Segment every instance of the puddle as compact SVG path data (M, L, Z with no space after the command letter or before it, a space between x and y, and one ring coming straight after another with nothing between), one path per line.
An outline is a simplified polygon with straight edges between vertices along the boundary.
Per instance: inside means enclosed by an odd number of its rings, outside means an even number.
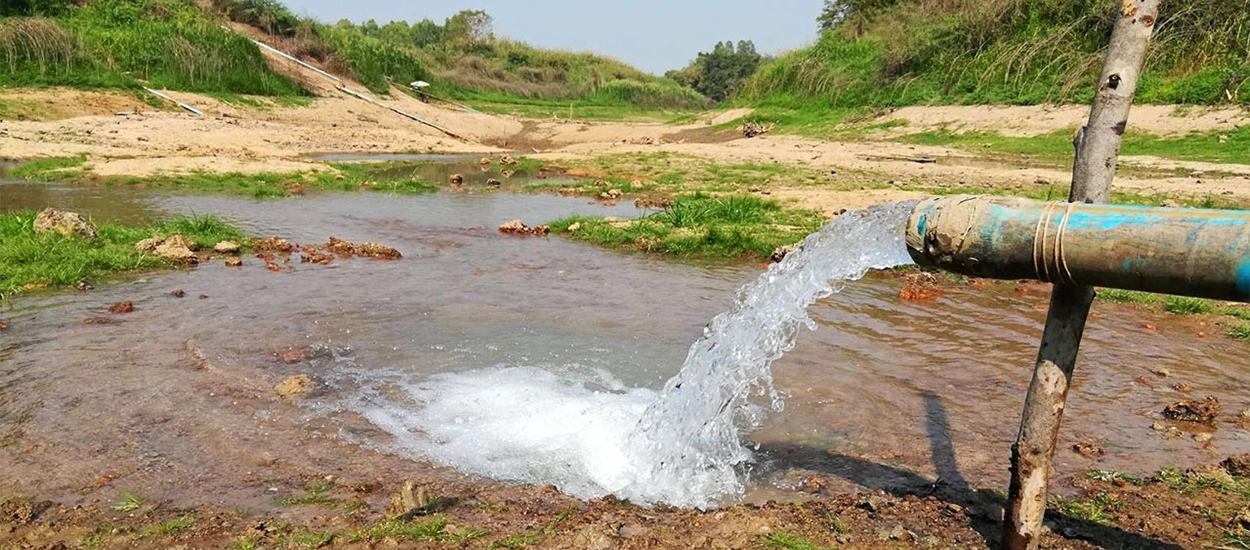
M476 161L484 157L491 157L495 156L489 153L479 154L431 154L409 153L323 153L308 156L309 160L329 162L383 162L392 161L454 163L461 162Z
M554 196L477 191L401 196L368 193L315 195L281 200L172 196L145 190L0 185L0 208L81 207L96 219L124 219L142 212L216 214L258 235L280 235L298 242L324 242L329 236L393 245L406 255L400 262L350 260L274 274L250 257L241 270L211 263L186 271L141 276L91 292L20 296L0 311L9 326L0 339L0 493L32 494L69 503L114 496L89 490L100 476L115 472L125 489L179 502L273 507L264 472L288 466L373 480L419 472L458 480L457 474L407 459L404 435L369 421L359 403L385 404L388 416L417 416L423 407L405 390L437 377L491 368L533 369L530 382L547 378L608 392L657 391L676 371L711 317L731 306L739 287L760 274L750 267L696 264L606 251L558 238L521 238L498 234L495 226L516 217L531 225L575 213L634 217L640 211ZM1007 461L1041 331L1047 294L1013 292L1009 286L958 290L933 303L899 303L897 277L877 274L812 307L819 330L800 332L797 347L774 365L775 386L788 395L785 408L751 437L760 446L748 500L804 498L787 471L820 472L841 481L830 490L912 483L936 474L949 482L1005 487ZM1095 468L1147 473L1162 466L1188 466L1226 454L1250 452L1250 432L1224 421L1207 447L1191 438L1167 439L1151 430L1152 416L1173 400L1219 396L1228 419L1250 406L1250 345L1217 336L1222 329L1179 317L1152 319L1154 330L1139 327L1140 312L1100 303L1090 324L1067 411L1056 469L1064 476ZM311 374L322 386L298 406L274 397L272 386L294 374ZM133 301L136 311L110 325L84 324L123 299ZM1095 461L1069 450L1084 436L1096 439L1108 453ZM309 350L293 364L279 361L274 353L291 348ZM1172 372L1166 380L1150 373L1159 367ZM1177 393L1174 384L1188 384L1191 394Z

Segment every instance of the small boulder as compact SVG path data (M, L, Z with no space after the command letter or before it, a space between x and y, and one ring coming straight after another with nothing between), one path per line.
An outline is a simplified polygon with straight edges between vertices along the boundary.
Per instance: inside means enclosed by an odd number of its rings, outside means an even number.
M502 183L499 179L490 178L486 182L488 186L493 187L501 187Z
M168 239L156 248L154 253L161 258L176 263L193 264L198 263L198 258L193 251L181 242Z
M1215 397L1209 397L1204 400L1182 401L1169 405L1164 409L1163 414L1167 419L1189 422L1208 424L1213 424L1220 413L1221 409L1219 402Z
M532 230L519 219L515 219L504 223L499 226L498 229L501 233L512 234L529 234Z
M779 263L790 254L794 252L798 249L798 245L787 245L776 248L771 256L772 262Z
M135 309L133 303L129 301L124 301L112 305L108 310L109 313L116 314L121 314L132 313Z
M94 239L98 237L96 230L78 213L57 210L52 208L47 208L38 214L33 223L33 228L36 234L58 234L66 238L82 237L88 239Z
M464 180L463 176L460 174L454 174L450 176L450 183L453 185L459 185L463 184Z
M1250 477L1250 454L1244 454L1231 456L1224 460L1221 464L1226 471L1232 475L1238 477Z
M567 228L567 229L569 233L575 233L581 229L581 225L580 222L576 222L572 224Z
M487 168L491 166L492 162L491 158L485 157L479 161L479 165L484 168Z
M163 244L187 249L194 252L194 251L198 250L198 245L191 239L179 234L175 234L165 239Z
M145 253L154 253L159 246L164 243L164 238L154 237L153 238L145 239L138 242L135 246L136 250Z
M226 260L225 261L225 266L230 267L242 267L242 262L241 258L231 258Z
M375 259L388 260L394 260L402 258L402 254L395 248L371 242L365 242L355 247L357 255Z
M507 154L503 154L499 159L499 163L502 165L514 165L518 162L514 158Z
M237 254L240 250L240 245L232 241L221 241L214 246L214 251L221 254Z
M303 374L292 376L275 386L274 390L280 398L291 398L301 396L311 392L314 387L314 383L311 377Z

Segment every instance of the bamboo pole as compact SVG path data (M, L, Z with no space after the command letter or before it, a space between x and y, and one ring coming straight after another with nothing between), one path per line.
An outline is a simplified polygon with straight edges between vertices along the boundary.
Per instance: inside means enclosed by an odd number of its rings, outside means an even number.
M1018 438L1012 449L1010 486L1004 520L1004 548L1008 550L1034 550L1038 548L1047 499L1049 477L1057 444L1059 429L1085 325L1096 292L1090 287L1057 284L1054 289L1033 378L1027 395ZM1154 26L1157 21L1161 0L1122 0L1088 123L1078 132L1070 202L1101 203L1108 201L1124 132Z

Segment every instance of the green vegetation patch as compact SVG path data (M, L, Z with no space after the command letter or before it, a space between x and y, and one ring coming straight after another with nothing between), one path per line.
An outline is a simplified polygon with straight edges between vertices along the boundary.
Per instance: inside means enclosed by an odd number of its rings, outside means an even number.
M96 0L84 3L43 3L15 14L25 16L0 19L0 61L0 77L9 86L67 86L83 88L135 88L140 85L194 92L220 92L276 96L308 95L297 83L272 71L257 47L246 38L221 27L219 23L189 3L171 0Z
M246 234L213 216L177 217L149 226L139 227L105 224L94 226L100 236L96 239L66 238L59 235L37 235L33 228L35 213L14 214L0 214L0 294L8 296L26 289L69 286L85 280L94 280L114 273L172 267L172 263L134 249L137 242L158 235L163 236L181 234L193 240L202 247L210 247L223 240L246 242Z
M823 219L817 212L787 207L776 201L741 195L712 196L700 193L678 197L664 211L634 220L624 220L575 216L555 221L550 225L554 232L567 234L574 239L606 246L686 256L767 258L779 247L796 243L822 225Z
M112 186L130 186L187 190L206 193L225 193L264 198L282 197L303 193L307 190L332 191L351 191L364 190L402 194L419 194L437 191L439 186L422 180L417 176L418 164L409 162L354 163L330 164L331 169L288 173L223 173L203 171L145 176L115 176L101 177L91 173L85 157L72 157L40 159L24 163L11 170L8 176L35 181L74 183L91 183Z

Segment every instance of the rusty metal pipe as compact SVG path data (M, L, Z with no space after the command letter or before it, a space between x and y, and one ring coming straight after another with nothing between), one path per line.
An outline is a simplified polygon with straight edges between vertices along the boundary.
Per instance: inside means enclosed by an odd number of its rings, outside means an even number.
M955 196L926 199L915 206L908 225L907 242L910 255L917 263L975 277L1001 279L1035 279L1045 282L1107 287L1250 303L1250 212L1049 202L1006 197Z

